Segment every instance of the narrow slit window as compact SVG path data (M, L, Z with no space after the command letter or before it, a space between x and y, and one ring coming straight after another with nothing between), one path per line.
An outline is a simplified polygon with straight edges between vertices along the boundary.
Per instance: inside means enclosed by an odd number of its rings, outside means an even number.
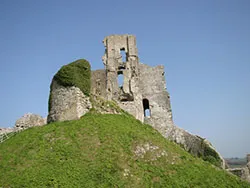
M120 53L122 57L122 62L127 62L127 55L124 48L123 47L120 51Z
M151 115L150 108L149 107L149 103L148 99L143 99L143 105L144 113L144 117L150 117Z
M124 75L121 73L119 73L118 76L117 80L118 78L118 85L119 87L123 87L124 79Z

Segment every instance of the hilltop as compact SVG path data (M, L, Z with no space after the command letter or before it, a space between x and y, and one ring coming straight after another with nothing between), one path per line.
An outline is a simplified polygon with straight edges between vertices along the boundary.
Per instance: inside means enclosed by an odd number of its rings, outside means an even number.
M199 158L194 157L183 149L178 145L166 139L157 131L150 126L142 123L126 113L119 114L100 114L91 111L78 120L52 123L41 127L33 127L23 131L0 144L0 187L235 187L250 187L247 183Z

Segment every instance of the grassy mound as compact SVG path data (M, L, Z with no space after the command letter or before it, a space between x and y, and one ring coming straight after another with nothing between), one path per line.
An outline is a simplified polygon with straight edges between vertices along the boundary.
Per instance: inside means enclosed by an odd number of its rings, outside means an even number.
M67 65L65 65L55 74L54 79L58 83L63 86L75 86L79 88L85 95L89 96L90 92L90 88L91 80L90 82L91 73L91 69L90 65L88 61L84 59L80 59L78 60L73 62Z
M143 124L129 115L118 115L110 114L102 115L89 113L79 120L54 123L40 127L34 127L24 131L14 136L0 145L0 187L111 187L208 187L250 187L248 184L198 158L194 158L177 145L165 139L155 130L151 127Z

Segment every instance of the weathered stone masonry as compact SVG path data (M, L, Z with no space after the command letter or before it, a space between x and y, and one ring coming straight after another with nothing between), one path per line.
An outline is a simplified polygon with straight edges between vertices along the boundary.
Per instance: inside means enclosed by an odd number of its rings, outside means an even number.
M90 102L89 97L85 96L82 91L78 88L74 86L69 87L65 87L60 85L54 80L52 81L51 90L51 108L49 111L47 122L50 123L50 122L61 121L71 120L78 119L87 112L88 112L91 107L91 103Z
M127 111L141 121L146 122L150 124L162 132L166 127L173 126L172 115L170 104L169 95L166 89L166 83L164 73L164 67L162 66L152 67L139 63L138 53L135 36L129 35L112 35L105 38L103 42L106 49L103 58L103 62L105 66L105 70L92 71L92 93L103 97L107 100L113 100L117 102L121 108ZM118 75L123 75L123 82L122 86L119 86L118 81ZM146 117L145 110L149 110L150 117ZM124 51L126 55L123 59L121 52ZM122 60L125 59L125 62Z

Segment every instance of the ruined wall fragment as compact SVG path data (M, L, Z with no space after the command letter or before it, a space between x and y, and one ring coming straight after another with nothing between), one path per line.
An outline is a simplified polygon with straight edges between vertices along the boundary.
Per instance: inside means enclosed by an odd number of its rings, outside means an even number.
M15 126L14 129L25 129L35 126L41 126L46 124L46 118L41 117L40 115L29 113L28 113L24 115L15 122Z
M127 111L141 121L143 121L143 117L142 96L140 92L139 85L139 72L138 67L139 63L135 37L131 35L113 35L106 37L103 41L104 45L106 48L105 53L103 57L103 62L105 66L107 78L106 89L106 100L113 100L117 102L121 108ZM118 77L119 73L123 75L123 82L122 86L119 86L118 81ZM124 61L121 54L121 50L125 52L126 56Z
M250 154L247 154L246 159L247 157L247 165L241 168L231 168L227 169L229 172L241 178L241 179L246 181L250 183Z
M47 120L48 124L49 123L57 121L62 121L78 119L90 110L91 106L90 97L89 98L91 87L91 78L90 80L91 74L90 65L88 61L84 59L80 59L62 67L55 75L52 80L50 91L49 104L49 112Z
M170 99L169 94L166 89L166 84L164 68L163 66L150 67L150 66L144 64L140 64L139 66L140 74L140 92L142 93L142 97L143 99L147 99L149 103L149 108L150 116L145 116L144 118L144 122L151 125L161 133L166 134L167 129L168 129L173 126L172 112L170 103Z
M62 86L55 81L53 81L51 86L50 97L51 95L50 104L50 108L47 120L48 123L59 121L73 120L78 119L86 113L88 112L91 107L91 105L89 97L83 94L83 92L78 88L74 86L68 87Z
M106 98L106 85L107 79L106 72L103 68L103 70L96 70L91 72L91 94L96 96L100 96L104 98Z

